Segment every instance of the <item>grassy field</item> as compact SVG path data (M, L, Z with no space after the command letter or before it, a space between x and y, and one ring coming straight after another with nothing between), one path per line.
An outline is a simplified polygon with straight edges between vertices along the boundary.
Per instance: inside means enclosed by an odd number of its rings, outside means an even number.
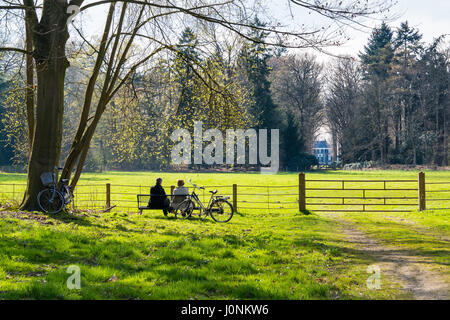
M305 215L298 213L298 176L294 174L281 174L274 176L254 174L238 174L136 173L109 172L83 175L77 197L79 206L100 207L104 205L105 183L112 185L112 204L120 206L110 213L79 213L74 216L63 213L51 216L34 213L24 214L14 210L0 212L0 299L24 298L39 299L328 299L393 299L412 298L395 278L383 277L381 290L372 290L367 287L367 267L376 263L376 258L356 246L345 232L344 220L383 244L396 246L430 259L433 268L440 271L445 281L449 281L450 252L448 242L450 234L448 210L404 213L345 213L333 215L320 212ZM223 194L231 194L231 184L238 184L239 211L228 224L216 224L211 219L182 221L164 217L160 211L150 211L141 216L136 215L136 193L146 193L157 176L163 177L165 188L175 184L178 178L191 179L198 184L217 188ZM393 171L370 171L366 172L332 172L307 174L307 179L384 180L410 179L417 180L417 172ZM25 178L22 174L0 174L0 200L13 197L19 202ZM66 269L71 265L79 266L81 271L81 290L69 290L65 284L69 276ZM427 172L427 181L450 181L450 172ZM397 191L399 197L417 195L416 191ZM448 202L433 202L435 208L450 206ZM331 185L312 182L308 186L313 188L319 185L327 188ZM368 183L354 183L355 187L368 187ZM359 195L358 191L347 191L346 196ZM444 185L431 186L436 190L449 188ZM431 197L443 197L441 193L432 193ZM385 191L372 191L374 197ZM317 206L310 210L329 208ZM317 191L310 191L308 195L316 195Z

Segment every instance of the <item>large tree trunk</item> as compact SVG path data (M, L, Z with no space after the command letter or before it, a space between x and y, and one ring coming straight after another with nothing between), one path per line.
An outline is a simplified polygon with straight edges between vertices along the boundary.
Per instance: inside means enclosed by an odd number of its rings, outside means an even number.
M69 65L65 53L65 47L69 36L66 27L67 16L66 11L67 5L65 1L47 1L44 6L41 21L32 28L33 32L34 54L37 78L37 100L35 126L33 140L29 158L27 187L21 207L22 210L39 210L37 203L37 194L44 188L41 183L40 176L43 172L53 172L55 166L59 164L61 149L63 116L64 108L64 81L66 69Z
M26 100L25 98L26 104L27 116L28 134L29 150L31 150L32 145L33 141L34 131L34 123L35 119L34 114L35 103L34 94L34 69L33 58L31 54L27 54L26 57ZM32 53L33 47L31 29L30 25L26 23L26 50Z
M333 128L332 131L332 153L333 161L336 162L337 162L337 158L338 152L337 148L338 142L336 129Z

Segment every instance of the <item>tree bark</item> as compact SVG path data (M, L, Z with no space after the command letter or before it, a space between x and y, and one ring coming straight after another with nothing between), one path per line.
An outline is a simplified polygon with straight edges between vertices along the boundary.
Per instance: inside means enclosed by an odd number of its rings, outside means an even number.
M333 162L337 162L338 154L337 145L338 147L338 140L337 135L338 137L337 130L334 128L332 128L332 152Z
M22 210L40 210L37 203L37 194L44 188L39 177L44 172L53 172L55 166L59 164L61 149L64 103L64 84L65 72L69 65L65 52L66 43L69 37L66 24L68 17L66 13L67 5L65 1L45 1L41 21L32 27L32 33L34 49L33 55L36 63L37 85L37 97L35 126L29 158L27 187L21 207Z
M29 149L30 151L33 143L34 128L35 124L34 107L35 102L34 95L34 71L33 58L31 54L27 54L26 57L26 104L27 116L28 132L28 136ZM26 50L31 53L33 49L31 30L31 26L26 21Z

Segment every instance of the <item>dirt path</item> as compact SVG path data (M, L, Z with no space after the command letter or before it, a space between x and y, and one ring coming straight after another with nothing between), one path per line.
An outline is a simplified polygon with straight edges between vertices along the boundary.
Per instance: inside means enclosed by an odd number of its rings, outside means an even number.
M369 237L349 222L344 220L338 216L331 213L327 215L340 223L350 242L356 245L357 249L374 258L376 265L380 267L381 271L381 281L383 277L387 277L393 281L401 284L406 293L412 295L413 299L420 300L450 300L450 286L446 279L445 274L431 268L430 265L434 264L430 258L416 255L410 251L380 244L380 242L374 239Z

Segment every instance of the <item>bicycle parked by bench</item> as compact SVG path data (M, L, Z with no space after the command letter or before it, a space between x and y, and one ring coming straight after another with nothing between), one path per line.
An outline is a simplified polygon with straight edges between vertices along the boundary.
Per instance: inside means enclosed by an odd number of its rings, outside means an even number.
M214 221L224 223L230 221L234 213L234 206L227 200L231 197L216 195L218 192L217 190L209 191L211 195L207 206L204 205L198 196L195 191L196 189L205 190L205 187L200 187L193 183L189 179L189 183L194 186L192 193L183 201L177 205L174 209L175 216L182 219L186 219L197 216L202 220L203 220L210 216ZM198 213L193 213L198 210Z
M37 198L38 204L41 210L46 213L53 214L61 212L62 210L66 208L68 204L72 203L72 212L74 209L73 194L68 184L70 180L62 178L60 188L57 187L57 175L55 171L60 171L63 169L56 167L54 172L45 172L40 176L43 186L48 188L43 190L38 194Z

